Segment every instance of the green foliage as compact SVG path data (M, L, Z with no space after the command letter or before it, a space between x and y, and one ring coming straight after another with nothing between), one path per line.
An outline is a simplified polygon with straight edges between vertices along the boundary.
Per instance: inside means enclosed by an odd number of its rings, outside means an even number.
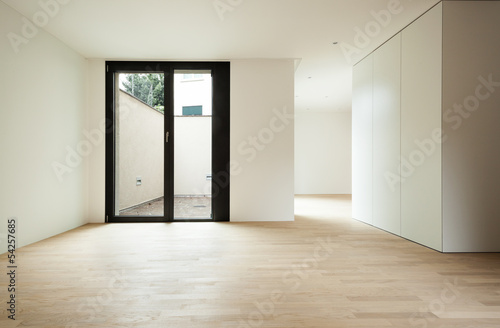
M164 74L148 73L150 74L126 74L125 78L122 82L125 91L139 99L145 103L163 113L164 111Z

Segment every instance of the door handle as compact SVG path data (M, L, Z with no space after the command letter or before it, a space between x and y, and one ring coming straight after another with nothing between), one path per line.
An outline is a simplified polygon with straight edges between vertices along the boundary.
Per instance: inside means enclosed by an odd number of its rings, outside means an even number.
M166 132L166 143L170 142L169 141L169 132Z

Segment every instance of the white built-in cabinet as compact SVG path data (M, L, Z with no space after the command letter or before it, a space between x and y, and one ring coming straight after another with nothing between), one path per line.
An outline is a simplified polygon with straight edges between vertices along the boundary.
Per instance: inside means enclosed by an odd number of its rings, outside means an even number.
M373 54L373 131L373 225L398 235L401 233L400 209L400 183L392 184L387 183L385 173L395 169L399 157L401 144L400 137L400 126L401 112L400 108L401 94L401 85L400 81L401 69L401 35L399 34L388 41Z
M352 207L352 217L372 225L372 179L373 175L372 168L373 163L372 128L373 115L372 104L373 100L372 79L373 55L370 55L353 68L354 72L353 79L353 108L357 109L352 111L352 144L353 150L352 157L353 163L363 164L361 165L352 165L356 171L353 175L352 192L352 203L361 205Z
M402 62L401 69L401 84L402 88L401 99L401 166L402 173L401 194L401 236L421 243L437 250L442 250L441 167L441 143L433 141L433 130L441 128L442 80L441 70L442 54L442 5L438 5L417 20L401 32L403 41L403 45L401 49Z
M437 250L447 252L499 252L500 247L500 40L497 35L500 30L500 1L445 1L435 6L354 66L353 73L353 218Z

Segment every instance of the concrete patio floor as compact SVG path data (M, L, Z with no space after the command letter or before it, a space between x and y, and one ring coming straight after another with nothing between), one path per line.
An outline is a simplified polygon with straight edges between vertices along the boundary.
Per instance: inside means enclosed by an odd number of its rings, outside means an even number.
M180 197L174 197L174 215L175 219L209 219L211 214L211 197L198 196L192 197L187 196L187 197L182 196ZM162 216L164 211L164 197L124 210L119 213L120 216Z

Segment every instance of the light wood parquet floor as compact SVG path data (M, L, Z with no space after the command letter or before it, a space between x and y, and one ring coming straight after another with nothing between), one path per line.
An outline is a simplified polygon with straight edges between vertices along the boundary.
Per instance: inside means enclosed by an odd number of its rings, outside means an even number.
M90 224L17 250L18 260L17 321L8 320L6 308L8 275L1 274L0 327L232 327L236 328L275 327L423 327L463 327L467 328L500 327L500 254L442 254L351 219L351 202L349 196L296 196L296 222L259 223ZM6 270L6 254L0 256L2 270Z

